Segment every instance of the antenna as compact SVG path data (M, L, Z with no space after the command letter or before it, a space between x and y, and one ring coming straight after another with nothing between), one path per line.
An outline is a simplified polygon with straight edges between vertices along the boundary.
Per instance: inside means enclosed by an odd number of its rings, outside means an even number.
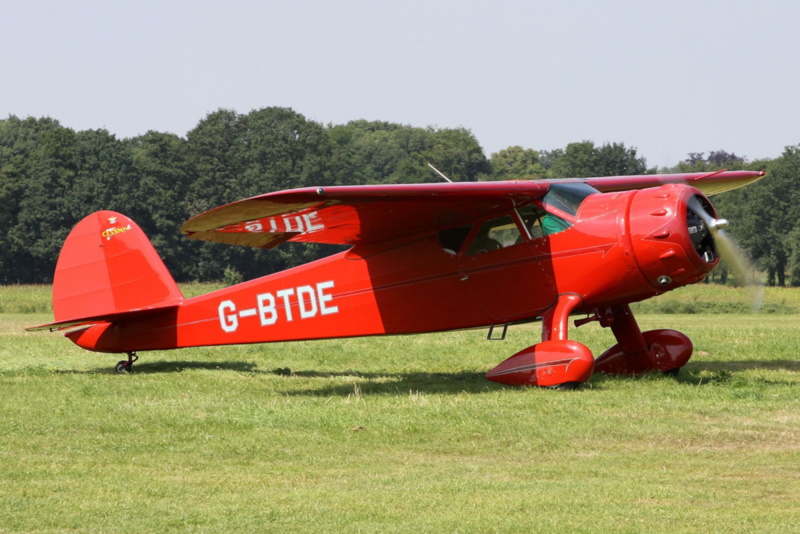
M432 164L428 163L426 164L445 180L450 183L452 183L452 181L435 167Z

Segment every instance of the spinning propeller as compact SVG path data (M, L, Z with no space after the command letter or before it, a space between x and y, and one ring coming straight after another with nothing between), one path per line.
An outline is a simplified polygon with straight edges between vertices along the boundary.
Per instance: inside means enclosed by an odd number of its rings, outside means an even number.
M713 261L715 251L733 269L738 280L748 288L756 311L760 310L763 302L764 285L755 275L756 269L747 254L725 230L730 223L725 219L718 219L714 217L713 210L706 200L695 195L689 202L687 218L690 235L698 253L709 263Z

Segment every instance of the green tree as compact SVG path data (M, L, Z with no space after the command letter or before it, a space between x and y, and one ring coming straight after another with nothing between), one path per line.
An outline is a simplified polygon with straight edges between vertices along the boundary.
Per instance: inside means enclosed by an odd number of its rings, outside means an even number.
M633 175L648 174L654 173L656 169L648 169L645 158L638 156L636 148L627 148L621 143L607 143L596 150L596 159L597 161L595 171L597 176Z
M190 160L196 174L189 188L187 200L187 208L190 213L196 214L225 203L231 202L240 198L241 180L244 170L244 166L241 155L241 140L245 126L242 119L235 111L221 109L207 115L196 127L187 134L188 151Z
M385 122L360 120L328 128L333 145L333 157L337 164L338 183L364 184L391 183L420 183L441 181L440 177L427 166L429 162L454 181L474 181L489 175L490 167L481 147L471 132L463 128L450 129L420 128Z
M558 178L608 176L647 174L655 172L654 168L648 170L645 158L638 156L636 148L627 148L621 143L605 144L597 148L592 141L584 141L579 143L571 143L562 151L547 155L550 161L547 173L547 178Z
M69 217L76 222L90 213L102 209L114 210L135 217L143 211L141 202L137 202L137 192L139 188L139 177L134 171L132 156L128 145L105 130L88 130L75 133L74 148L76 171L67 198Z
M428 129L427 133L431 147L423 151L423 158L445 174L453 181L475 181L488 178L491 173L491 166L485 155L483 150L472 132L464 128L457 128L453 129Z
M519 179L530 180L543 178L546 171L540 160L540 156L538 152L532 149L525 149L518 145L509 147L491 155L491 164L492 178L496 180L514 180Z
M332 185L334 178L330 164L331 149L328 134L323 126L290 109L273 107L254 111L242 118L243 128L239 141L241 162L243 166L241 189L243 196L252 196L274 191L310 186L323 186Z
M33 207L27 192L31 176L41 149L40 138L44 132L62 128L56 120L49 118L33 119L35 118L19 119L14 115L5 120L0 120L0 283L6 284L33 281L29 269L34 261L27 250L29 242L25 237L24 232L17 229L20 213L23 207L28 211Z
M382 183L387 181L403 156L403 151L392 138L393 132L402 126L386 122L359 120L342 125L329 126L328 132L333 145L333 157L339 165L338 183L344 185L356 185Z
M548 178L592 177L598 174L595 170L597 166L595 159L596 147L592 141L585 141L578 143L570 143L564 150L562 155L555 160L548 172Z
M191 280L190 274L193 257L199 247L197 243L187 239L180 232L180 227L190 216L187 204L187 197L190 185L195 175L190 159L187 141L173 134L150 131L145 134L127 141L127 147L131 154L133 171L136 178L136 186L130 197L132 204L129 213L145 231L175 278L180 281Z
M20 196L17 215L8 231L6 243L13 255L14 267L13 282L32 283L51 279L60 247L75 221L69 201L71 190L77 172L76 133L70 129L58 126L42 130L37 136L37 147L30 155L31 160L24 179L24 188Z
M746 158L740 157L733 153L729 153L724 150L710 151L707 158L704 152L694 153L689 153L686 159L675 166L671 171L680 173L699 172L713 171L725 169L730 170L739 170L744 169L747 164Z
M198 125L187 134L187 148L189 160L195 174L188 188L185 202L187 213L192 217L213 208L242 198L242 177L244 173L244 162L241 153L245 126L242 117L233 110L220 109L207 115ZM182 268L185 275L194 280L220 280L223 276L226 268L234 268L238 264L252 259L252 252L249 258L245 258L246 252L233 247L228 247L206 243L196 243L191 247L193 261Z
M796 287L800 287L800 226L796 226L787 237L787 243L789 250L789 262L788 277L789 285Z
M730 219L732 223L729 231L766 274L768 285L785 285L793 251L790 236L796 228L800 210L800 150L799 146L787 146L781 157L768 162L767 176L754 184L716 196L712 199L720 216ZM765 161L757 161L745 166L751 170L765 170Z
M128 201L136 187L135 179L131 173L130 159L124 145L105 130L77 132L61 126L53 119L18 119L12 116L0 126L2 169L0 173L0 183L5 184L0 190L12 208L3 212L2 275L2 282L51 282L56 261L64 240L71 229L81 218L98 209L114 209L125 211L133 205Z

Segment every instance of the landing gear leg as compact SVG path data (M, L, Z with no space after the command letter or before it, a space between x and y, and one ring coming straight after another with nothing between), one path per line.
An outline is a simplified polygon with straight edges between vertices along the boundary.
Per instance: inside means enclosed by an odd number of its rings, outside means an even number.
M682 333L672 330L653 330L642 333L631 311L627 304L597 311L602 326L611 328L618 343L599 356L595 362L595 371L617 375L639 375L647 372L660 371L669 375L676 375L678 371L692 357L693 345L690 339Z
M115 371L120 374L126 374L131 372L133 363L137 361L138 357L135 352L127 352L128 360L123 360L118 362L115 367Z

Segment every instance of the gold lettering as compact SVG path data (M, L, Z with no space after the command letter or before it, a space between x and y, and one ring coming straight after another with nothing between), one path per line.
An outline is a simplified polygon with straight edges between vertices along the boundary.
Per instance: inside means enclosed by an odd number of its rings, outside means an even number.
M105 239L110 240L112 236L131 230L131 226L129 225L126 227L111 228L101 232L101 236L107 238Z

